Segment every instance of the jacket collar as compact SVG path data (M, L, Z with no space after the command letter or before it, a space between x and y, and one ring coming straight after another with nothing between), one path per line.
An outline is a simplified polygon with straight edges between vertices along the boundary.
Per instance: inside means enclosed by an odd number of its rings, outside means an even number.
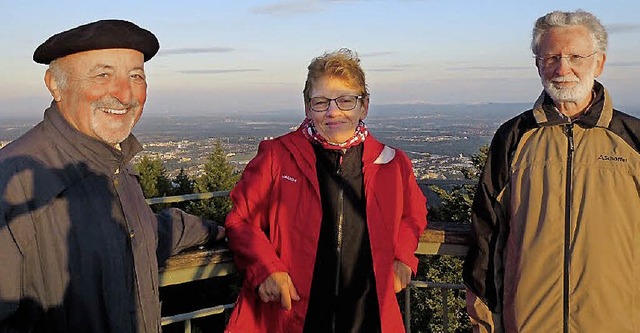
M582 115L573 122L584 128L603 127L608 127L613 115L613 107L611 99L605 87L597 81L594 81L593 91L596 93L592 104ZM571 120L561 115L557 110L551 98L544 90L535 103L533 109L533 114L539 127L571 123Z
M395 155L395 149L391 154L390 148L384 145L380 142L370 133L364 142L363 159L363 165L380 164L385 164L389 162Z
M133 174L133 168L128 168L127 165L135 155L142 150L142 147L136 138L131 134L120 144L120 150L113 147L108 144L88 136L80 132L71 126L62 115L55 102L52 102L51 106L45 111L43 125L45 129L50 135L50 139L58 146L62 147L69 156L77 162L85 164L91 171L111 175L120 171L125 171Z
M314 150L312 145L302 132L302 127L299 127L296 131L282 137L282 141L297 161L306 176L314 185L317 189L316 159ZM367 171L373 164L387 164L395 155L395 150L382 144L370 133L363 143L363 155L362 159L365 176L368 172Z
M316 168L316 156L312 145L302 132L302 127L300 127L295 132L287 134L281 137L282 143L292 155L305 176L313 186L315 188L317 197L320 198L319 186ZM368 186L375 177L380 164L384 164L388 163L395 157L396 153L394 149L384 145L377 140L370 132L363 144L363 155L362 157L365 188L368 188Z
M395 155L395 150L380 143L369 131L369 133L363 143L363 162L365 165L370 164L385 164L392 160ZM285 143L289 148L289 151L298 150L306 165L315 167L315 155L312 144L309 141L304 135L302 127L299 127L293 134L292 138L294 141L292 145Z

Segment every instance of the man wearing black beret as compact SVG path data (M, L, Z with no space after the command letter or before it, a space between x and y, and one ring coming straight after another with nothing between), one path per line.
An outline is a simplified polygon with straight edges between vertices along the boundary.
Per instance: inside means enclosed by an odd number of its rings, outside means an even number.
M142 147L130 132L141 116L146 97L147 82L143 64L157 53L160 44L152 33L130 22L119 20L101 20L54 35L37 48L33 56L34 61L49 65L44 81L54 100L44 114L44 120L0 151L0 332L160 332L160 310L158 292L158 264L182 249L222 238L225 230L213 223L173 208L155 215L146 203L130 161Z

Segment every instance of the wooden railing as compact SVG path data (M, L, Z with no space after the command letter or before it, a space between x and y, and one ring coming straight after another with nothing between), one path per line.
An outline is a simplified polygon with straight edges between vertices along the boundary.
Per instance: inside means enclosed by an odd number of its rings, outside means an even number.
M196 280L225 276L235 271L232 254L224 244L211 248L202 248L190 250L171 257L160 271L160 285L164 286L184 283ZM466 252L467 246L469 225L438 222L430 222L427 228L420 238L416 254L429 255L444 255L463 256Z

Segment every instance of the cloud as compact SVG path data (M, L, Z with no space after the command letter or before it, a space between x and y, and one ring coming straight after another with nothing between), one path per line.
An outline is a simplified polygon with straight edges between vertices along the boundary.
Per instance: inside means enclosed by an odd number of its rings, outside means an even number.
M289 86L300 86L300 82L296 82L274 81L251 81L249 82L245 82L248 84L262 86Z
M453 71L471 70L490 71L510 71L529 70L535 66L467 66L465 67L455 67L445 68L446 70Z
M391 55L397 54L397 52L385 51L379 51L377 52L372 52L359 54L360 57L375 57Z
M234 51L234 48L218 47L211 47L207 48L183 48L167 49L161 50L158 54L158 56L176 55L189 54L198 54L221 53L225 53Z
M327 5L334 3L357 2L361 2L372 1L370 0L283 0L271 4L253 7L250 12L257 14L264 14L277 16L298 14L303 13L316 13L325 10Z
M640 66L640 61L625 61L627 62L622 61L620 62L609 62L605 65L609 67L635 67Z
M282 1L266 5L254 7L250 11L257 14L278 15L283 15L316 12L320 9L318 5L319 1L313 0L290 0L288 1Z
M406 70L407 69L415 67L415 65L411 64L403 64L399 65L394 65L385 67L371 68L366 69L367 72L401 72Z
M194 74L198 75L203 74L217 74L236 73L253 72L257 72L262 71L259 69L214 69L210 70L183 70L179 71L180 73L185 74Z
M374 69L369 69L366 71L373 72L400 72L405 70L398 68L372 68Z
M640 25L638 24L612 24L606 26L607 32L611 34L620 33L624 33L640 31Z

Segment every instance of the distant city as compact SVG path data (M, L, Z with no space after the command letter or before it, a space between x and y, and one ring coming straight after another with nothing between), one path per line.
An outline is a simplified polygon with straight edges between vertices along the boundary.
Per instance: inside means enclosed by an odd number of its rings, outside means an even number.
M501 123L528 109L531 105L520 103L486 103L488 104L455 105L412 104L371 106L366 122L371 134L384 143L404 150L412 160L417 179L458 179L463 177L459 169L472 167L470 156L477 153L481 146L489 143L495 131ZM240 171L255 155L260 141L276 137L296 129L304 117L302 112L288 111L252 114L214 115L207 116L155 115L147 110L133 131L145 148L134 160L134 164L144 155L162 159L169 175L174 177L182 167L190 176L198 176L203 170L203 164L212 150L218 140L226 152L229 162ZM0 119L0 147L4 146L34 126L40 119ZM638 117L640 110L624 110Z

